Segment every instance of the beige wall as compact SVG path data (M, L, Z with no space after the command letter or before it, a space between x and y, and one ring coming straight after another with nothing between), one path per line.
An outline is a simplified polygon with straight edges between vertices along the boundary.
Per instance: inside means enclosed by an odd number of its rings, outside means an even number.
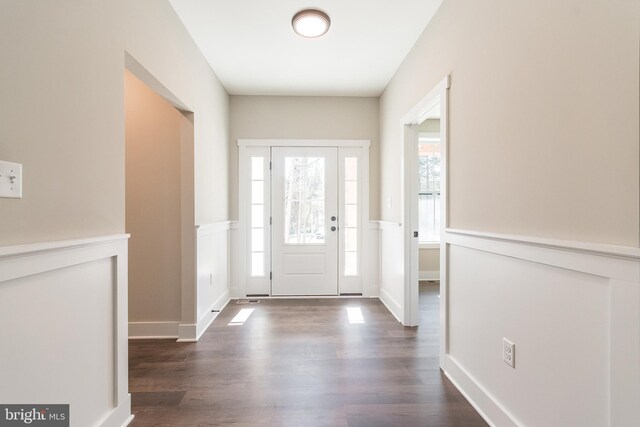
M418 125L417 130L420 132L435 133L439 133L440 129L440 120L438 119L427 119Z
M635 0L585 2L581 0L521 2L498 0L477 2L446 0L401 66L381 97L381 216L383 220L402 221L398 195L401 190L399 124L400 118L446 75L451 74L449 135L450 139L450 226L455 228L634 246L638 246L639 220L639 82L640 3ZM383 201L393 196L391 208Z
M228 95L167 1L139 0L41 2L37 0L3 0L0 18L0 55L3 65L0 69L0 117L0 159L23 164L24 191L22 200L0 199L0 245L85 237L125 232L125 188L124 99L123 78L126 51L195 114L195 188L196 222L203 223L228 219Z
M419 271L423 272L428 271L439 271L440 269L439 265L440 259L439 252L441 251L437 248L420 248L419 251Z
M338 97L285 97L263 96L230 96L230 149L229 174L231 186L230 191L230 218L238 219L238 154L237 139L270 139L366 139L371 140L370 157L370 219L379 219L379 152L378 147L379 119L378 98Z
M125 72L125 81L126 232L130 234L129 247L129 318L132 322L148 321L174 321L181 320L181 143L182 121L189 122L176 109L129 72Z

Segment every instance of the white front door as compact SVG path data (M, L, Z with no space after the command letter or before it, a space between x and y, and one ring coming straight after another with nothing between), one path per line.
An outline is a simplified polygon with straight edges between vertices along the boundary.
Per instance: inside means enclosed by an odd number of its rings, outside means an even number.
M272 147L272 248L272 269L273 273L272 288L272 295L338 295L338 171L337 167L338 149L334 147Z

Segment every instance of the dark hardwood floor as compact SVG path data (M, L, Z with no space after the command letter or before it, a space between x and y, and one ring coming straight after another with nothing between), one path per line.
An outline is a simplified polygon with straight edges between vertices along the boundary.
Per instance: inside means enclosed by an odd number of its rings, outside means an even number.
M256 304L237 304L233 300L217 318L198 343L177 343L173 340L129 341L130 387L135 418L131 426L201 426L222 425L245 426L344 426L355 427L394 426L483 426L487 425L465 399L441 373L438 366L438 284L422 283L420 289L421 327L403 328L377 299L331 299L263 300ZM243 324L228 325L241 309L255 309ZM364 323L350 323L347 307L360 307Z

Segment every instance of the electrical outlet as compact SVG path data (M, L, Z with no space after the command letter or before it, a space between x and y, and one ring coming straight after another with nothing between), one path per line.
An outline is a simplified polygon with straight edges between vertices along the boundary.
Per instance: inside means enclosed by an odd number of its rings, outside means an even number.
M515 369L515 344L511 342L507 339L503 337L503 358L504 362L511 366L511 367Z
M210 284L212 287L213 283L213 275L214 274L210 273Z

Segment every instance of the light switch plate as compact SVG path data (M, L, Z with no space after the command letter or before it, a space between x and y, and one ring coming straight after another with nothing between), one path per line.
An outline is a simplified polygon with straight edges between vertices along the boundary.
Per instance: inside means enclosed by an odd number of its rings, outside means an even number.
M7 198L22 198L22 164L14 163L4 161L0 161L0 197Z

